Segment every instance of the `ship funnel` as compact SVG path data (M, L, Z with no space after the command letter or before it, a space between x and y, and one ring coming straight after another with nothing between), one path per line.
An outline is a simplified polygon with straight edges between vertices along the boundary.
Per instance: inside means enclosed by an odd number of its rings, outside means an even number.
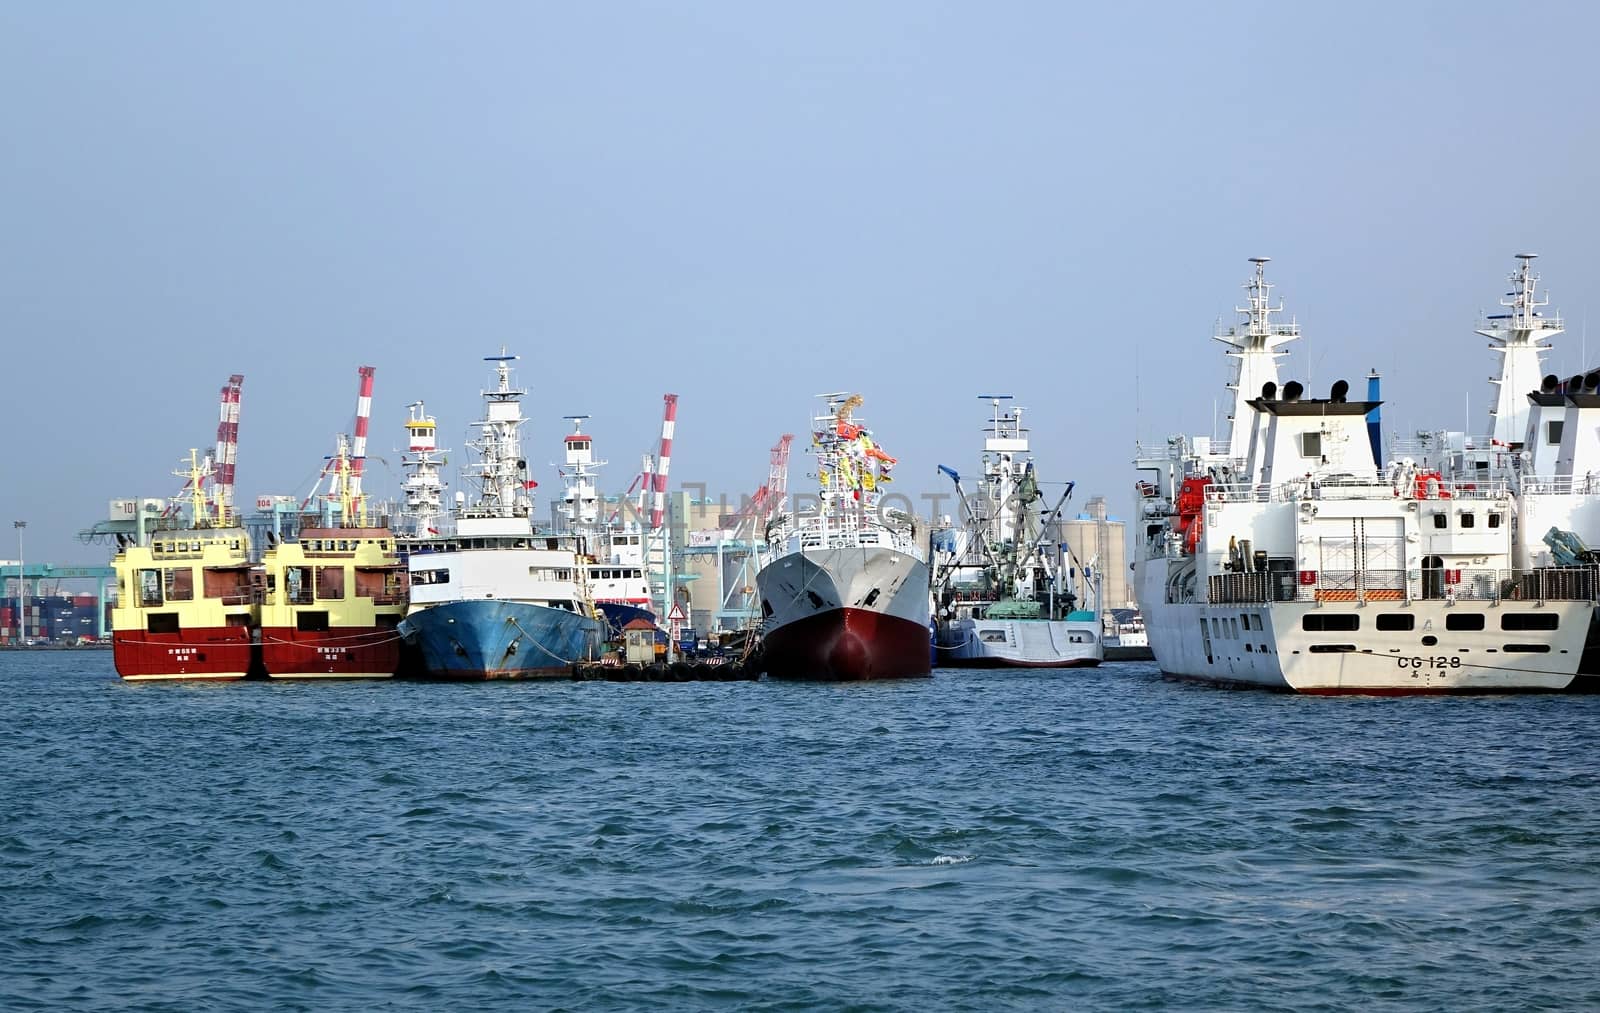
M1560 385L1559 377L1554 374L1549 374L1544 377L1541 387L1541 393L1549 394L1556 393Z
M1337 381L1332 385L1331 392L1331 400L1337 403L1343 403L1347 400L1347 396L1349 391L1349 383L1342 379Z
M1291 380L1284 385L1283 390L1283 400L1286 402L1297 402L1304 392L1303 386L1300 382Z
M1276 398L1278 389L1276 382L1268 381L1263 384L1261 392L1262 399L1267 400L1272 400Z

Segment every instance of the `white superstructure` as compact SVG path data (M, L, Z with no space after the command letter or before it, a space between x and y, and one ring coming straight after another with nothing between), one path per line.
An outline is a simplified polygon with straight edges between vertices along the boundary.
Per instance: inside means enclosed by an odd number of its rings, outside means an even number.
M408 405L409 416L406 423L407 450L400 455L405 475L403 482L404 503L399 521L400 532L404 535L423 538L446 534L450 526L444 501L446 486L440 474L446 451L438 449L436 421L432 415L427 414L424 403L419 401Z
M479 433L469 444L476 457L463 471L476 484L477 498L457 503L452 534L410 542L411 597L408 615L448 602L487 599L532 604L592 617L593 603L585 587L586 576L576 535L535 531L532 522L532 491L537 483L530 477L519 433L525 422L520 403L526 392L511 385L511 365L518 357L503 354L487 358L495 367L495 385L482 393L486 409L484 418L474 423Z
M606 518L606 505L597 485L599 470L608 462L594 458L592 435L581 429L589 415L566 416L574 427L563 439L565 459L560 471L564 488L557 508L564 531L582 536L587 568L587 588L593 600L602 607L624 606L633 611L615 611L612 624L619 627L633 618L647 615L650 604L650 586L646 568L644 534L640 523L620 509L615 517Z

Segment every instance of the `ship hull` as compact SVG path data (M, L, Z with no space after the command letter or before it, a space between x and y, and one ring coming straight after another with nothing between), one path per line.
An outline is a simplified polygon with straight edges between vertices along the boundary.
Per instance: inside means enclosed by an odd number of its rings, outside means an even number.
M1030 619L963 619L941 625L938 637L938 664L953 667L1003 667L1060 668L1097 666L1104 658L1104 650L1098 632L1098 621Z
M1395 696L1569 691L1575 689L1592 607L1586 602L1546 601L1533 609L1529 603L1423 600L1365 603L1163 604L1163 582L1140 579L1140 594L1147 632L1157 665L1169 677L1233 687L1263 688L1305 694ZM1556 616L1557 629L1534 634L1504 632L1501 615L1511 611ZM1353 631L1307 632L1306 616L1316 613L1318 625L1332 629L1329 616L1350 615ZM1409 630L1378 630L1374 619L1379 613L1411 616ZM1483 630L1451 631L1462 615L1484 614Z
M774 561L760 571L756 580L764 615L763 656L766 673L775 679L857 680L923 676L930 675L928 567L916 557L884 547L842 547L791 553Z
M562 677L570 675L572 664L597 659L605 641L605 623L558 608L505 600L485 599L436 604L411 613L400 625L400 633L417 649L424 677L465 681Z
M395 676L400 664L400 639L393 626L339 627L313 633L292 627L264 628L262 632L262 659L267 675L272 678L309 679L386 679Z
M118 631L112 633L113 661L119 676L128 681L235 680L248 677L255 666L257 649L247 626L191 627L175 633L153 633L146 631Z

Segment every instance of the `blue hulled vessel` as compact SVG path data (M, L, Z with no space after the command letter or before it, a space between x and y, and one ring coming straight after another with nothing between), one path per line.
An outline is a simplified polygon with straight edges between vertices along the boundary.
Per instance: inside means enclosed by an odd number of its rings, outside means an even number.
M469 444L477 459L465 471L478 490L476 500L457 506L452 532L407 540L411 591L410 606L399 630L429 677L471 680L565 676L575 663L597 660L604 648L607 628L587 588L586 558L576 535L536 531L532 522L532 481L520 446L522 391L511 385L511 364L517 357L504 354L487 358L496 370L495 387L484 392L486 416L476 424L481 436Z

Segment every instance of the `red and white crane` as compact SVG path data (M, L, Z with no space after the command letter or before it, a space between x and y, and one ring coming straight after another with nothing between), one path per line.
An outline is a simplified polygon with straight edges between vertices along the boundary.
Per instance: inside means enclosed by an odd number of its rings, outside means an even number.
M212 463L214 505L218 524L229 524L234 517L235 466L236 462L243 374L233 374L221 390L219 419L215 451Z

